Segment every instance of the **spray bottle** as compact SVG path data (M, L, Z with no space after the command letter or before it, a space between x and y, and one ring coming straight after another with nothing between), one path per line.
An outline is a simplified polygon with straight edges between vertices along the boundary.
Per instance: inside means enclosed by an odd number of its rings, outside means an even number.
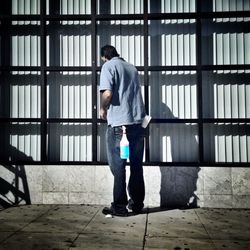
M129 142L126 135L126 128L127 127L123 126L122 125L123 133L120 143L120 155L121 159L128 159L129 157Z

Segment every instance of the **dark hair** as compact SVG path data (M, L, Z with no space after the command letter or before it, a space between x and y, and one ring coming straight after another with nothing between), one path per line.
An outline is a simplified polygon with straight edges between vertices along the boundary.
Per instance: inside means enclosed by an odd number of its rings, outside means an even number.
M121 56L117 53L116 48L110 45L106 45L102 47L101 50L101 57L104 57L108 59L109 60L113 58L113 57L117 57Z

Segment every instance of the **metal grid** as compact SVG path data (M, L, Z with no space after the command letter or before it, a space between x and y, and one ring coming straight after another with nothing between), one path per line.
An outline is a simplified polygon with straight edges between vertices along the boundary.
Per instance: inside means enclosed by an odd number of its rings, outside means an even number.
M249 10L245 11L243 7L236 4L231 10L223 8L219 0L217 5L213 5L211 1L207 1L206 5L202 5L201 1L195 0L195 8L191 8L187 13L184 9L178 9L178 3L183 5L183 1L174 1L175 7L170 7L172 11L161 11L160 2L148 1L140 1L141 4L139 13L127 13L111 14L107 5L110 6L112 1L105 1L105 5L100 6L99 1L91 0L90 13L82 13L79 10L76 14L67 10L65 15L63 10L60 15L60 1L36 1L37 5L37 13L20 13L17 11L13 13L13 8L12 4L17 1L6 1L2 3L0 16L1 26L1 60L0 69L2 78L14 71L30 72L32 71L39 72L39 76L41 89L40 117L34 118L17 117L13 118L7 115L0 118L0 123L2 128L1 137L6 139L6 132L10 126L16 123L35 123L40 125L40 158L34 161L26 157L9 157L10 151L6 148L1 155L1 162L14 164L18 163L29 164L69 164L101 165L107 162L99 159L98 154L98 125L105 123L97 117L98 113L98 75L101 69L98 64L97 39L97 28L98 22L108 21L137 20L143 21L142 25L143 33L143 48L144 60L142 66L137 66L138 70L143 72L143 87L146 109L149 114L151 104L149 76L151 72L174 71L196 71L197 97L197 118L153 118L151 124L154 125L161 125L196 124L198 129L198 144L198 156L197 160L191 161L180 160L174 161L159 160L155 161L150 158L152 147L150 140L150 128L146 132L146 143L144 165L157 166L236 166L247 167L249 160L248 155L244 161L235 162L217 161L212 157L205 157L204 134L204 129L211 125L243 124L244 129L249 136L249 127L250 121L249 117L245 118L239 117L216 117L218 118L204 116L204 105L202 97L204 96L204 72L219 71L250 70L250 63L232 64L210 64L203 63L203 42L202 38L203 26L203 20L239 18L242 18L245 23L249 22L250 14ZM148 57L149 55L149 23L155 20L182 20L184 19L188 20L192 19L195 20L195 33L196 37L195 46L196 65L149 65ZM49 72L91 72L92 102L92 111L91 118L52 118L48 117L47 95L48 95L47 85ZM87 66L68 66L56 65L48 66L47 59L47 47L48 22L68 22L79 21L90 22L91 34L91 65ZM49 144L54 142L48 140L48 131L49 125L61 123L82 123L91 124L92 152L91 160L51 160L49 157ZM27 66L23 65L19 66L11 65L10 50L11 38L8 31L13 29L13 22L22 22L27 25L30 22L35 22L39 24L40 34L40 62L35 66L31 65ZM5 99L2 93L1 99ZM246 7L250 4L246 2ZM246 145L247 151L249 146Z

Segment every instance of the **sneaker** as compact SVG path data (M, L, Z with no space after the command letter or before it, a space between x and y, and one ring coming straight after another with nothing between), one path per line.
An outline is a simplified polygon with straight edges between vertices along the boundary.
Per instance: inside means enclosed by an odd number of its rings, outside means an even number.
M124 217L128 216L128 212L127 209L123 211L114 211L112 208L104 207L102 211L103 214L106 215L111 214L109 215L118 216Z
M129 200L128 209L132 210L135 214L137 214L141 213L142 210L144 206L142 203L140 206L135 205L133 201L131 199Z
M133 210L131 211L135 214L140 214L142 212L142 208L132 207L129 206L128 208L131 210Z

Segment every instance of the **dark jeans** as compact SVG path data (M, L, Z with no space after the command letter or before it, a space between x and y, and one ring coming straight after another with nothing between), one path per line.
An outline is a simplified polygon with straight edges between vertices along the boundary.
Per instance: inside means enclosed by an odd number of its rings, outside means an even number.
M129 156L130 164L130 176L128 186L128 193L130 197L130 204L136 208L140 209L143 208L143 203L145 195L145 190L142 164L144 144L144 130L141 126L141 124L134 125L127 125L126 128L127 137L129 142L130 158ZM126 160L120 158L120 142L122 135L122 126L114 127L108 126L106 134L107 151L107 155L110 168L112 173L114 177L113 194L113 199L112 208L116 211L125 211L128 203L126 188Z

